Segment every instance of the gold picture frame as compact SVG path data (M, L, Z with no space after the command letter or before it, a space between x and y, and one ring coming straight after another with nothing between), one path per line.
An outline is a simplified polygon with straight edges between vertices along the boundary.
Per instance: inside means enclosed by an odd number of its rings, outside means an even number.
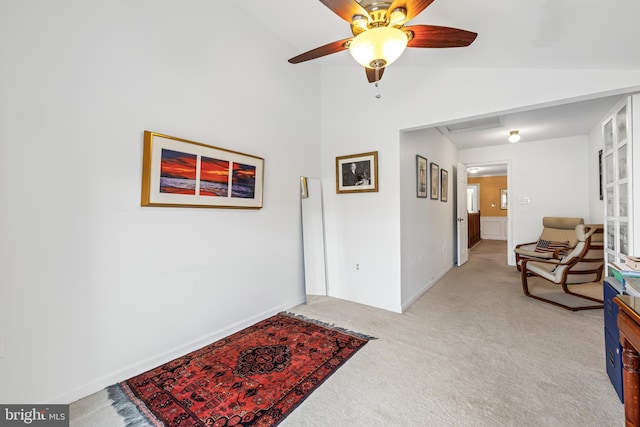
M336 157L336 193L340 194L362 192L378 192L378 152L370 152Z
M184 207L261 209L263 201L264 158L149 131L144 131L144 141L142 175L141 206Z
M305 199L309 197L308 192L308 186L307 177L305 176L301 176L300 179L300 183L301 199Z
M506 189L501 189L500 192L500 209L503 210L507 210L508 208L508 190Z

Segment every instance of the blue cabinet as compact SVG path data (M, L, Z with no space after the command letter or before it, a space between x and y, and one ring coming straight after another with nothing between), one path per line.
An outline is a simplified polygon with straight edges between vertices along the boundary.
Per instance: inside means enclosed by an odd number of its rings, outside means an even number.
M606 360L606 367L607 373L618 395L621 402L623 402L622 361L621 363L622 349L619 340L619 331L617 325L618 306L613 302L613 298L622 293L622 286L618 280L611 277L606 277L604 283L603 289L604 295L604 325Z

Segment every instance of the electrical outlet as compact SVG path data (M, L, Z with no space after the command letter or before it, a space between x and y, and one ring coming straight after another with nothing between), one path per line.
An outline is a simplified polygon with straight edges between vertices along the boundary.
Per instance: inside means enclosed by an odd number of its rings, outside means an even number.
M359 268L359 264L356 264L356 270L357 270L361 269Z

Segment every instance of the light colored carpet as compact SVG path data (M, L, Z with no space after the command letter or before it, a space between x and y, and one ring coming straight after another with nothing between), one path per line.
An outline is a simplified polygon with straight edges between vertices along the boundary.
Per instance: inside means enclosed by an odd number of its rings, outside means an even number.
M290 311L379 338L371 341L315 391L279 425L284 427L367 426L624 426L624 409L606 375L605 364L603 310L571 312L526 297L522 294L519 272L506 265L506 242L484 241L471 252L470 261L461 267L455 267L402 315L328 297L310 297L307 304L295 307ZM122 425L111 409L104 391L71 405L71 426L113 426ZM589 293L601 294L601 284L586 285ZM552 285L547 290L542 283L537 287L550 295L558 292Z

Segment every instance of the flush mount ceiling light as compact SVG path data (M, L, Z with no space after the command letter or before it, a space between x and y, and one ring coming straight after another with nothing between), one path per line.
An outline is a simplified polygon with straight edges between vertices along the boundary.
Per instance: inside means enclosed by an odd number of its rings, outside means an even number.
M384 69L401 55L406 47L417 48L449 48L469 46L476 39L477 33L455 28L433 25L415 25L405 26L405 24L419 14L433 2L433 0L319 0L327 7L342 19L350 24L352 37L332 42L301 54L288 60L293 65L349 49L355 60L365 68L367 78L370 83L378 82L382 77Z
M478 172L478 168L473 167L468 169L468 173L473 174L479 173Z
M508 140L513 143L518 142L520 139L520 135L518 130L512 130L510 132Z

